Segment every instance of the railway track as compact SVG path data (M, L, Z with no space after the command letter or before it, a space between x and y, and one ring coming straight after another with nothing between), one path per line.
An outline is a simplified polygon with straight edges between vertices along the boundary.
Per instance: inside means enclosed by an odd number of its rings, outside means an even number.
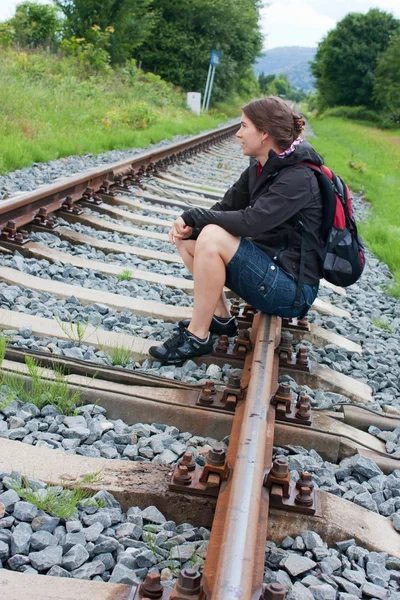
M0 415L0 528L0 598L21 599L29 586L31 598L159 599L306 599L399 598L400 542L397 517L400 511L400 452L395 448L400 432L400 415L370 411L375 401L368 378L354 378L315 360L320 349L333 348L361 362L364 350L358 342L330 330L325 321L352 323L345 291L323 283L323 292L329 300L316 300L309 321L287 320L258 313L233 297L231 309L241 327L237 340L217 339L213 354L177 367L163 366L149 359L147 348L170 333L176 321L190 316L194 281L167 241L168 224L188 205L211 207L246 165L232 139L236 125L122 162L89 171L10 198L0 203L0 326L8 343L3 364L2 408ZM98 505L79 504L79 514L54 521L36 512L24 485L37 487L36 495L61 494L61 489L84 489ZM28 399L39 379L48 383L39 392L45 395L65 383L82 405L67 403L67 416L44 401L40 409ZM339 402L340 410L318 410L318 394Z

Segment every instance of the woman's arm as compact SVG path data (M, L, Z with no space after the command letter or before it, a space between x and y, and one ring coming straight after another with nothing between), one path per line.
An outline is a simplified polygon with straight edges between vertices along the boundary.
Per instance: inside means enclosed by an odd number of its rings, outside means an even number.
M305 207L312 198L311 177L315 176L302 166L298 165L284 171L270 186L267 192L261 193L252 206L241 209L232 208L228 212L220 210L195 208L190 209L182 214L182 218L187 225L197 228L201 228L209 224L217 224L233 235L243 237L255 237L261 233L269 231L285 222Z

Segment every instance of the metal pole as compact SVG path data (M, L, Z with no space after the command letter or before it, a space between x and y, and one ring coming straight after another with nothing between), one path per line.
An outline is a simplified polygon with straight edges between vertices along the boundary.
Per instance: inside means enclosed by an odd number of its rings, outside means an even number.
M216 68L214 65L213 67L210 84L209 89L208 97L206 106L205 110L207 113L209 106L211 94L214 78Z
M209 68L207 78L205 91L203 99L203 104L202 108L203 112L206 104L206 99L207 97L210 80L211 71L212 67L210 63Z

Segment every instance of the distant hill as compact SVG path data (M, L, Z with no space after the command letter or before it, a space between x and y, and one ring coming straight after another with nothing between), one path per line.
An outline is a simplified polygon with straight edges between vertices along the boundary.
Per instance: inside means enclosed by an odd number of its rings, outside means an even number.
M311 73L309 62L313 60L317 49L309 47L302 47L295 46L291 47L285 47L275 48L266 52L257 60L254 68L257 76L263 72L265 75L286 73L292 86L297 89L302 91L309 92L315 91L315 80Z

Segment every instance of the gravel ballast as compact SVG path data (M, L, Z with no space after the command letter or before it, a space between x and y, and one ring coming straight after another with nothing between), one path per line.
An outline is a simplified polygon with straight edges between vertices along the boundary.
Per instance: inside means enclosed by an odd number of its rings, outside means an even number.
M151 572L159 572L163 585L172 587L181 568L196 568L202 570L206 556L210 533L208 529L185 523L179 525L169 520L153 505L143 509L133 506L124 514L119 504L111 494L103 490L94 495L94 500L102 503L99 509L84 503L77 506L76 514L67 519L49 515L21 498L12 488L21 481L20 473L0 473L0 507L4 507L0 521L0 567L18 572L115 583L138 584ZM287 537L278 545L267 540L263 583L279 582L286 588L289 600L352 600L356 598L375 598L387 600L400 600L400 560L383 553L370 552L358 546L353 539L340 541L334 548L329 548L319 535L312 531L303 531L295 538ZM35 479L28 479L28 485L43 499L48 494L61 492L61 488L55 488Z

